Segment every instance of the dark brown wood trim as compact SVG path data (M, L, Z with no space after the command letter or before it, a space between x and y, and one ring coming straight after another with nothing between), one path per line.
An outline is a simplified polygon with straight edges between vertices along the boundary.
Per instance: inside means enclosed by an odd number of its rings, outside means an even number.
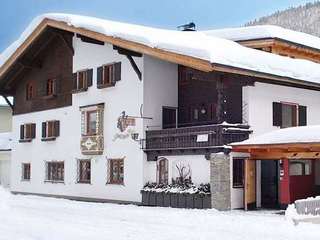
M81 109L90 107L99 106L103 106L106 104L104 103L96 103L98 104L93 104L81 106L79 108Z

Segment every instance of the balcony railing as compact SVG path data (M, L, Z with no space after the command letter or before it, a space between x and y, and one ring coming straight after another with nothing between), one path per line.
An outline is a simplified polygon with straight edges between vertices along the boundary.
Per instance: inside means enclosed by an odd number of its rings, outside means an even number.
M220 124L214 125L199 126L179 128L160 130L152 130L146 132L146 138L144 142L143 149L146 151L173 150L194 149L222 147L230 143L243 141L249 138L251 131L247 125L234 124Z

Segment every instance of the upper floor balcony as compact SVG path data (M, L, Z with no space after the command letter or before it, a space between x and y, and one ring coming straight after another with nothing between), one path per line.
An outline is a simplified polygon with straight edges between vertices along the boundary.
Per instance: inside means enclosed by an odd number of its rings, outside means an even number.
M160 155L172 155L199 154L209 154L215 152L225 151L228 150L227 144L235 142L239 142L248 139L251 132L248 125L236 124L228 124L225 123L221 124L176 128L159 130L151 130L146 132L146 139L144 140L143 149L148 155L148 160L150 161L155 160L156 157Z

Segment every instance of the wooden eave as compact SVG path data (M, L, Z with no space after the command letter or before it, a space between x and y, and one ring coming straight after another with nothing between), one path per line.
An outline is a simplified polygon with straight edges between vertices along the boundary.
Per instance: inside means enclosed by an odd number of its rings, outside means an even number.
M156 58L193 68L201 71L208 72L217 71L227 73L233 73L248 76L258 77L263 79L294 84L301 87L306 86L312 89L320 90L320 84L300 80L276 75L259 72L217 64L213 64L208 61L197 58L150 47L142 44L106 35L82 28L71 26L64 22L54 20L45 18L18 48L0 68L0 84L4 77L8 71L33 42L47 27L51 27L62 30L74 33L103 42L107 42L116 46L136 52L152 56Z
M236 41L240 44L247 47L254 48L256 48L277 47L294 51L306 54L307 55L312 55L316 58L320 58L320 49L315 48L297 43L286 40L279 38L260 38L258 39L254 39L242 40Z
M249 145L232 145L232 152L236 152L249 153L251 159L262 160L274 160L286 158L287 159L320 159L320 142L314 142L310 143L297 143L275 144L261 144L253 145L255 144Z

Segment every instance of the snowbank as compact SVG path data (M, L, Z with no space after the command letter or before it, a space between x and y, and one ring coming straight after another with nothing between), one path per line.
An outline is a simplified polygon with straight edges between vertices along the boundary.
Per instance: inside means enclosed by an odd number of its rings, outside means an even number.
M0 151L4 151L11 150L12 144L12 134L11 132L8 132L4 133L0 133Z
M230 145L252 145L271 144L275 144L298 143L320 143L320 125L316 125L312 126L294 127L277 130L251 138L242 142L237 143L233 143Z
M150 47L190 56L208 61L214 64L226 65L238 68L286 77L316 83L320 83L320 69L319 64L306 60L296 59L292 59L253 49L246 48L232 41L208 35L202 32L186 32L160 29L142 26L111 21L90 17L67 14L52 13L39 16L33 20L17 41L7 48L0 56L0 67L4 64L15 51L26 39L39 24L42 20L46 18L67 23L68 25L93 31L106 35L143 44Z
M256 39L273 38L277 38L281 39L302 45L320 50L320 38L309 34L304 33L283 28L279 26L271 25L260 25L256 26L252 26L233 28L219 29L202 31L209 36L219 37L235 41L252 40Z

